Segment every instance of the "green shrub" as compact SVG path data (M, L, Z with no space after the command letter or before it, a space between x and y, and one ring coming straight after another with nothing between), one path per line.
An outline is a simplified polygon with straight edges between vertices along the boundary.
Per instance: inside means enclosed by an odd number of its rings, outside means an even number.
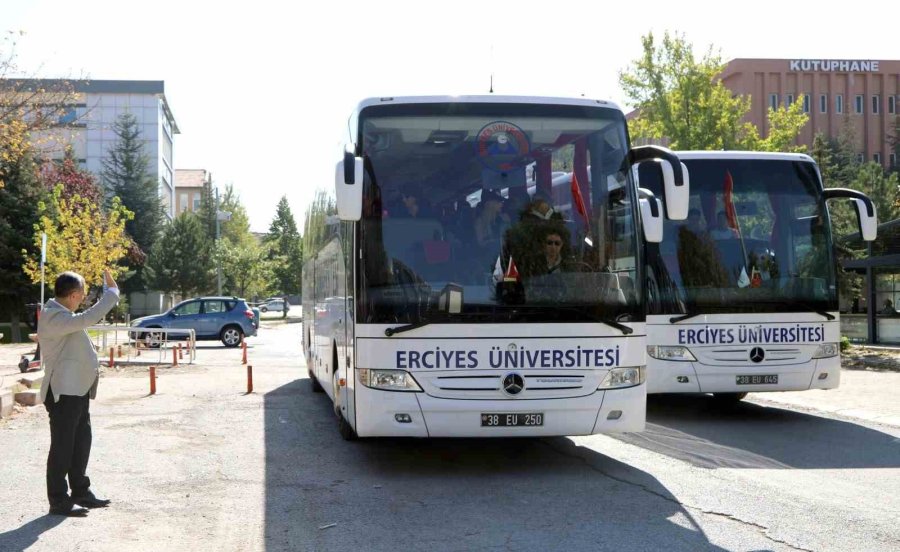
M846 336L842 336L840 342L840 351L842 352L846 352L850 349L851 345L849 338Z

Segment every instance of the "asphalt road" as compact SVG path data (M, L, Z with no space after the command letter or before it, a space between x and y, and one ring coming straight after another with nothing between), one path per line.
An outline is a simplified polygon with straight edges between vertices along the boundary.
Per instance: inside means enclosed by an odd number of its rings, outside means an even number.
M81 521L46 516L43 473L49 430L42 406L0 424L0 550L243 550L536 550L897 550L900 538L900 428L848 420L780 405L748 403L724 412L701 396L650 399L646 433L613 437L494 440L370 440L349 443L340 439L327 396L311 393L299 346L300 324L279 324L264 329L248 351L254 370L254 393L246 395L246 371L240 364L240 351L202 343L197 366L160 369L157 395L150 397L144 368L105 373L93 408L94 452L89 473L96 489L115 503Z

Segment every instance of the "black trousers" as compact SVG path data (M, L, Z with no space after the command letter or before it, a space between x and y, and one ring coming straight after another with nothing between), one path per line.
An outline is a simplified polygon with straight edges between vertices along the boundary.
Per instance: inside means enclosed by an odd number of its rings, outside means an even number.
M89 492L90 480L85 474L91 450L92 436L89 409L89 393L82 396L61 395L56 403L52 388L48 388L45 404L50 417L51 443L47 462L46 479L48 497L51 507L70 503L66 478L72 491L72 496L84 495Z

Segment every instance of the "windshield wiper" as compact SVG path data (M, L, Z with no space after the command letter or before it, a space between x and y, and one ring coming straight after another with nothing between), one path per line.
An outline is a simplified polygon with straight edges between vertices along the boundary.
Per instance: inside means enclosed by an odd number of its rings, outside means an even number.
M669 319L669 323L675 323L706 314L708 313L696 311L692 311L681 315L672 317Z
M586 317L591 321L598 322L618 330L622 332L625 336L634 332L633 328L618 322L617 319L603 317L584 312L583 310L575 307L555 306L551 308L554 310L572 312L576 312ZM544 308L537 309L542 312L547 312Z
M435 321L426 317L422 317L415 322L401 326L385 329L384 333L388 338L396 334L405 332L420 328L430 324Z
M834 320L836 317L827 312L815 309L811 305L801 302L793 302L793 304L802 309L822 316L828 320ZM669 323L676 323L709 313L693 311L681 315L672 317L669 319Z
M829 321L834 320L836 317L828 312L817 309L810 304L802 301L792 301L786 305L788 308L795 307L801 309L801 313L803 311L811 312L819 315L825 318Z
M564 310L577 312L582 315L587 317L592 321L604 324L620 331L625 335L633 333L634 329L615 320L591 315L583 312L582 310L571 307L555 307L555 310ZM422 317L415 322L392 328L387 328L384 332L386 336L390 337L396 334L420 328L435 322L448 320L446 316L435 318Z

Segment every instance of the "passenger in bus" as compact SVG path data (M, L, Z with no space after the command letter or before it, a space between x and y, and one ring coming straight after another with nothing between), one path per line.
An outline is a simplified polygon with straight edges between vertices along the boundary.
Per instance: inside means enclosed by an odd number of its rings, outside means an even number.
M541 272L548 274L552 274L556 272L561 272L572 267L567 261L568 251L568 244L562 237L563 231L550 228L544 232L543 247L543 256L544 266L539 267ZM566 255L562 254L565 250Z
M387 206L384 213L387 217L414 218L431 218L433 214L428 204L424 199L420 197L420 193L415 185L408 184L401 187L398 194L394 194Z
M717 240L734 239L739 237L737 230L731 227L728 222L728 219L724 211L720 211L717 215L717 227L710 232L711 237Z
M521 220L529 219L539 221L562 220L562 215L553 208L552 199L545 193L541 191L536 191L532 199L531 203L527 206L527 210L521 215Z
M694 208L689 210L688 217L686 221L685 228L698 235L706 231L705 226L701 218L701 213L699 209Z
M494 246L494 251L498 251L499 242L501 235L500 222L499 215L503 206L503 199L500 195L493 191L483 190L480 203L476 206L476 213L473 225L473 231L476 242L479 248L484 248L488 246Z
M894 316L898 315L898 311L894 307L892 301L889 299L885 299L882 308L879 312L880 315L887 316Z

